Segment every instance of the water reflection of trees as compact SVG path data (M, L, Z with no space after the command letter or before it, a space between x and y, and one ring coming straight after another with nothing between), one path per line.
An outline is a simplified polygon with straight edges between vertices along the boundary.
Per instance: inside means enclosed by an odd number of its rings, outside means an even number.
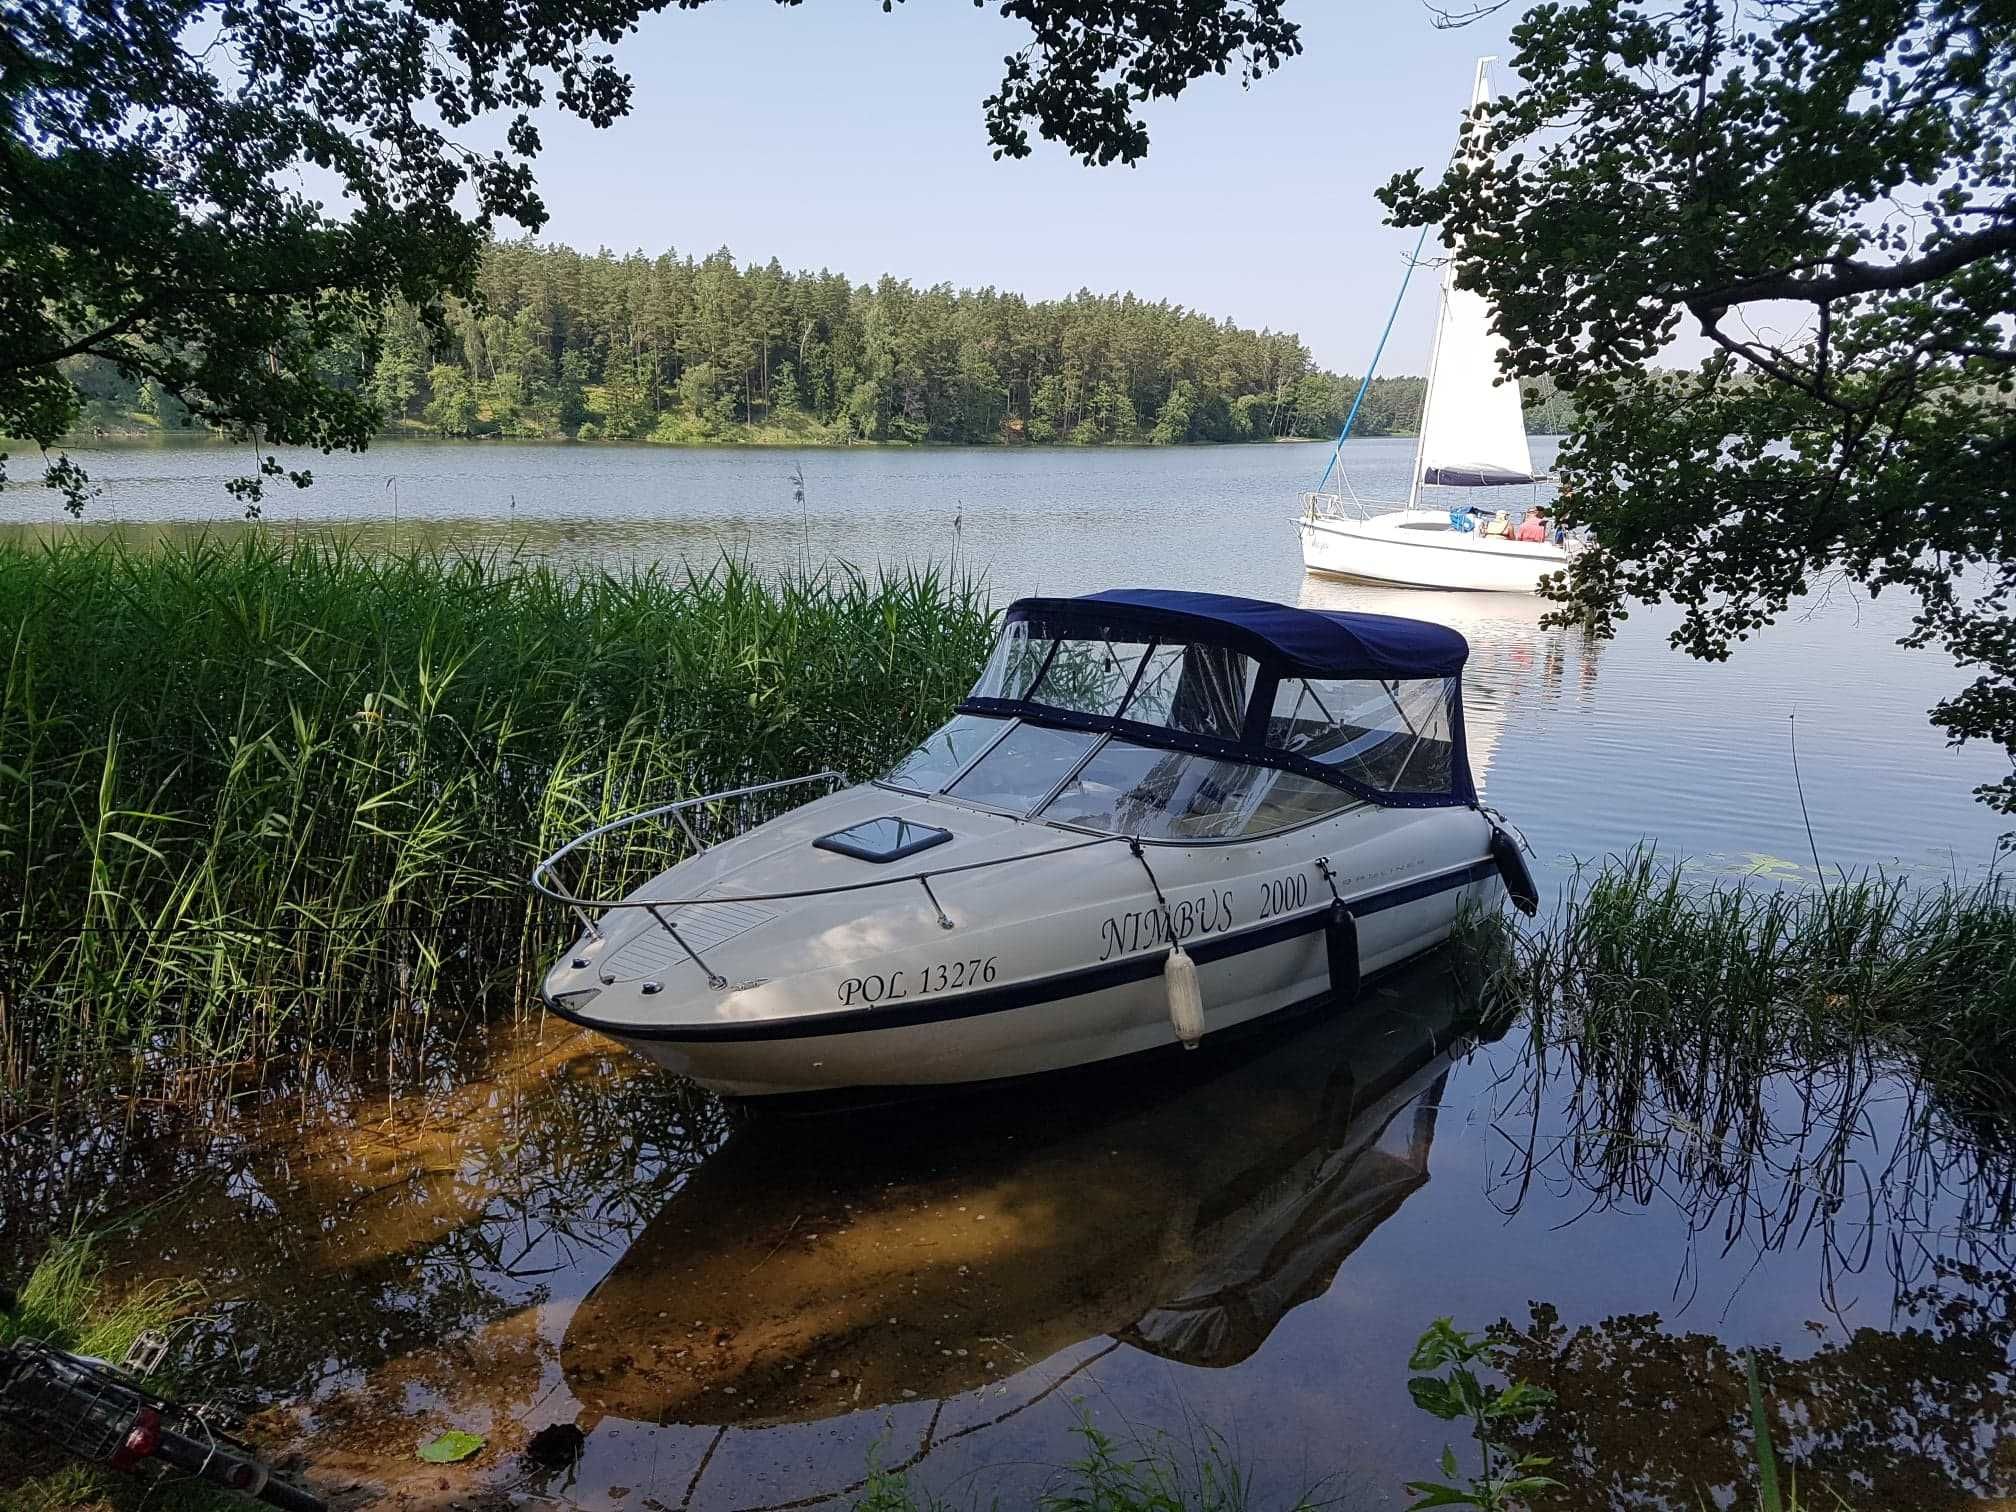
M1491 1174L1491 1200L1509 1216L1539 1187L1581 1193L1588 1211L1664 1204L1684 1215L1690 1240L1675 1275L1676 1295L1689 1301L1698 1285L1704 1244L1723 1257L1747 1245L1759 1255L1813 1245L1820 1256L1823 1306L1837 1313L1852 1301L1843 1289L1875 1270L1899 1297L1946 1261L1992 1271L2008 1268L2016 1209L2016 1129L1977 1106L1972 1085L1945 1085L1926 1069L1851 1036L1831 1047L1775 1034L1765 1015L1733 1007L1729 1019L1677 1019L1651 1012L1609 1018L1598 1033L1559 1018L1530 1018L1519 1052L1493 1088L1493 1119L1504 1153Z
M1827 1337L1804 1359L1775 1348L1758 1351L1776 1446L1794 1463L1804 1504L1944 1512L2016 1492L2016 1398L2011 1395L2010 1345L2016 1338L2016 1286L2008 1275L1939 1260L1930 1278L1899 1295L1897 1328L1857 1328L1842 1337ZM1555 1391L1558 1401L1541 1419L1516 1430L1521 1447L1554 1456L1562 1508L1696 1508L1745 1503L1756 1487L1742 1361L1711 1334L1669 1332L1656 1314L1622 1315L1571 1330L1550 1305L1535 1305L1526 1324L1498 1326L1507 1371Z
M1572 1219L1605 1210L1666 1208L1683 1216L1687 1239L1674 1281L1677 1306L1693 1301L1711 1260L1811 1248L1819 1261L1812 1354L1759 1350L1778 1444L1796 1463L1808 1504L1938 1510L2016 1491L2016 1401L2010 1397L2016 1304L2009 1254L2016 1206L2016 1135L1982 1094L1979 1068L1944 1057L1930 1065L1856 1035L1774 1023L1768 1010L1732 1004L1726 1017L1607 1012L1598 1019L1531 1014L1492 1090L1493 1126L1503 1153L1488 1177L1492 1201L1508 1215L1535 1200L1574 1200ZM1558 1406L1521 1431L1522 1447L1555 1455L1567 1507L1686 1507L1745 1501L1755 1489L1741 1357L1710 1333L1671 1331L1658 1314L1618 1315L1571 1329L1553 1305L1535 1304L1527 1321L1498 1325L1508 1371L1557 1392ZM1853 1326L1847 1314L1870 1301L1871 1284L1887 1294L1889 1327Z

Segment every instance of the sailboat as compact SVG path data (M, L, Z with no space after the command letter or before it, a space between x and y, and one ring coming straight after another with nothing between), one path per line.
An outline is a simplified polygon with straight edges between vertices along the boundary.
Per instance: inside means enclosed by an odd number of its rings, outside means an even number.
M1421 422L1407 498L1403 503L1360 499L1343 474L1341 454L1372 376L1369 368L1318 488L1306 495L1298 526L1307 571L1423 588L1532 593L1567 561L1572 548L1547 521L1543 540L1519 540L1490 528L1495 514L1509 524L1510 509L1476 507L1471 490L1537 484L1517 382L1501 378L1504 343L1493 328L1494 309L1483 295L1456 286L1453 255L1445 261ZM1478 62L1472 96L1473 116L1479 119L1490 98L1489 57ZM1425 490L1463 490L1445 505ZM1340 490L1327 489L1334 474ZM1538 512L1537 498L1524 511Z

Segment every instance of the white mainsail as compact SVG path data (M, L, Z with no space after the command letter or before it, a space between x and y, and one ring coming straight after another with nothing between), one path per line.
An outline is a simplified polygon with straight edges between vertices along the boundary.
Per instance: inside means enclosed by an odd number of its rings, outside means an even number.
M1416 495L1422 483L1471 486L1532 482L1534 475L1517 381L1501 379L1499 360L1505 344L1492 327L1494 309L1483 295L1455 287L1453 242L1443 271L1441 300L1429 371L1412 492ZM1488 58L1478 62L1472 108L1481 113L1489 99Z

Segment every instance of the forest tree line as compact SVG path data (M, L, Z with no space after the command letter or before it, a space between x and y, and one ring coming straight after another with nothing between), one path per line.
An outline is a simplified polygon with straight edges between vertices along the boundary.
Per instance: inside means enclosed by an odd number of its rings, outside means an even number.
M384 409L387 430L446 435L695 441L1145 443L1225 442L1337 435L1360 380L1318 369L1293 333L1249 330L1164 302L1085 292L1050 301L885 278L868 287L831 272L787 272L776 261L740 266L726 249L705 257L585 254L517 240L495 245L484 263L476 302L448 301L439 332L403 303L388 310L378 351L331 353L332 370L365 388ZM91 398L85 423L99 429L176 421L173 402L84 359L72 369ZM1423 378L1376 378L1367 391L1353 434L1372 436L1411 433L1421 409ZM1529 429L1560 430L1568 417L1561 398L1528 399Z

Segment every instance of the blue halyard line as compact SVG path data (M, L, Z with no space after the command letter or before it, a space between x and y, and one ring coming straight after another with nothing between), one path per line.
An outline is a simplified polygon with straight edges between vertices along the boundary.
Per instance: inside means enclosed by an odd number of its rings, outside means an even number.
M1321 492L1341 454L1341 448L1350 433L1391 330L1425 242L1428 228L1424 224L1400 288L1367 371L1361 383L1316 490Z

